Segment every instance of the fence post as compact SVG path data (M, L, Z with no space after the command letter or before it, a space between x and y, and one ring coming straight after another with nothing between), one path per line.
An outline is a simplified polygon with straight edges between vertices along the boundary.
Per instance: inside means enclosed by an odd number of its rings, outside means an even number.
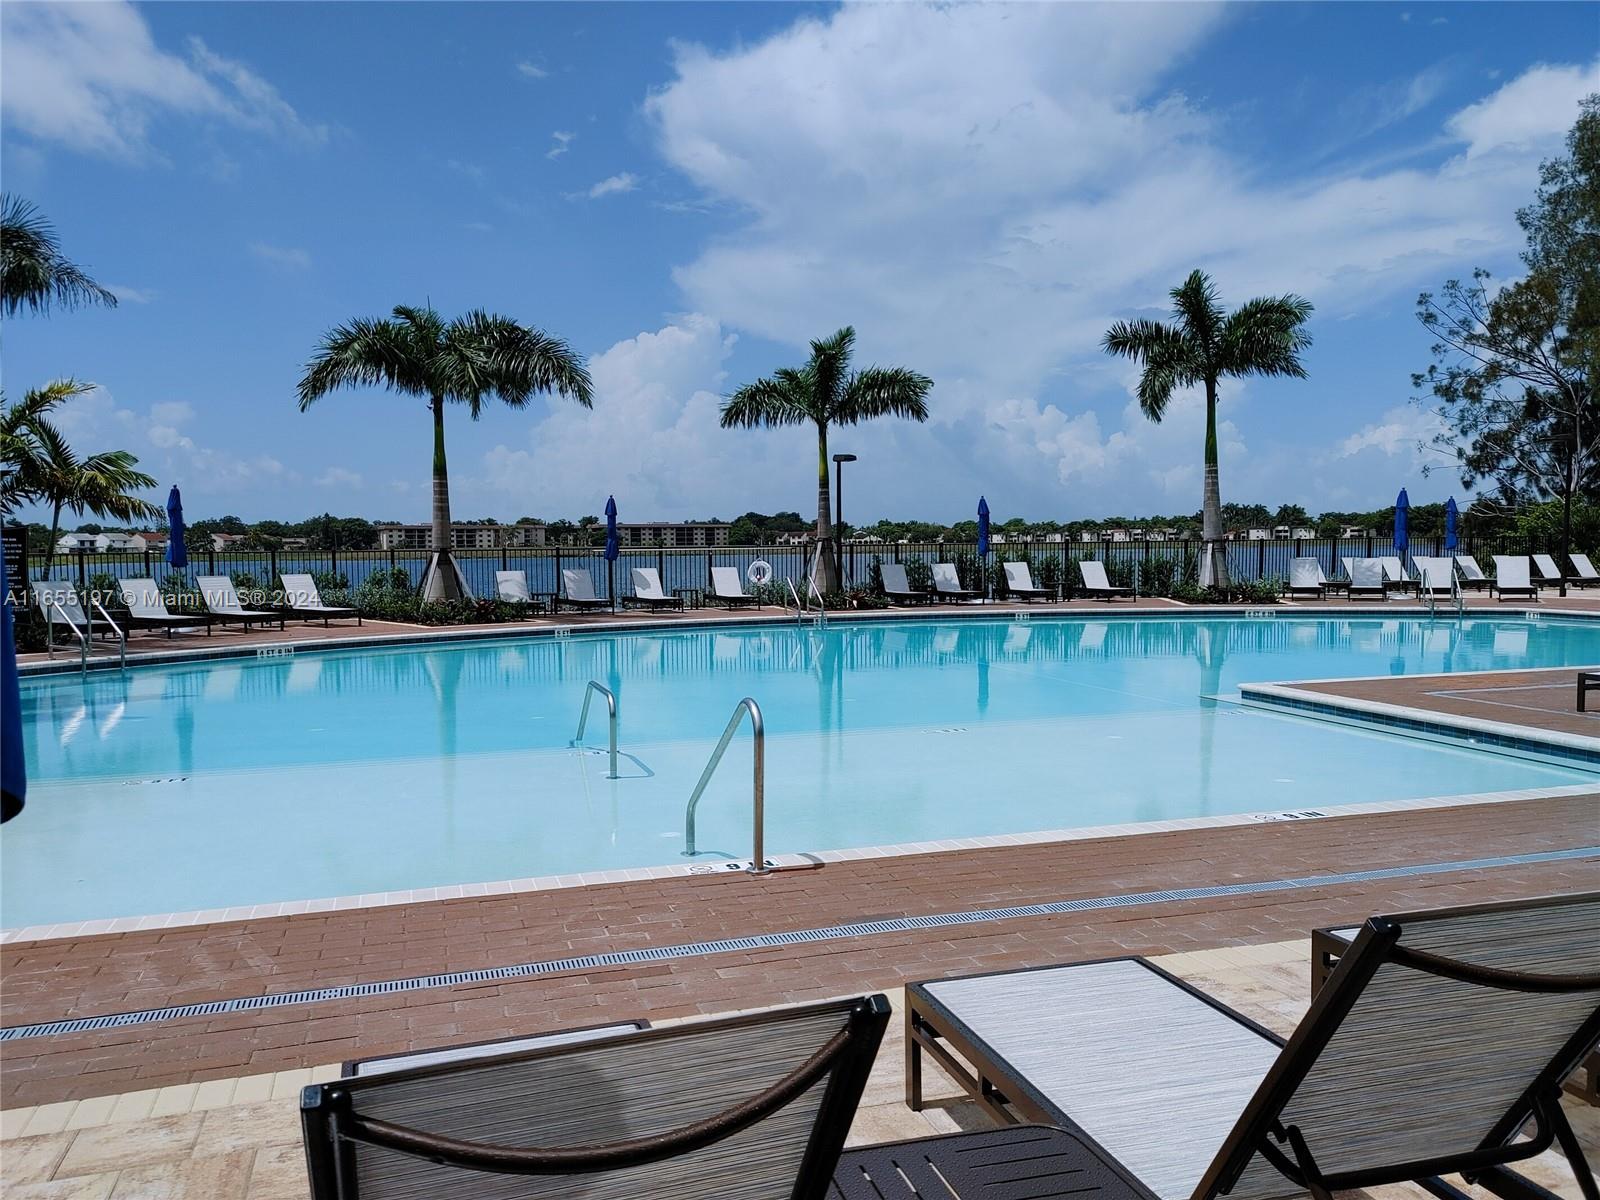
M86 552L81 549L77 551L79 588L83 592L87 592Z
M706 560L707 573L706 578L706 586L708 590L712 589L712 576L713 558L712 553L708 551L705 556Z
M145 577L149 578L153 577L151 561L151 552L147 547L143 552L143 567Z
M270 585L270 581L278 579L278 552L276 548L269 548L268 554L269 558L269 579L265 586Z
M208 552L208 572L214 576L216 573L216 552L214 546Z
M389 568L391 572L397 567L397 562L395 548L391 545L388 550L388 556Z
M670 588L669 578L665 569L664 550L658 547L657 554L657 577L663 581L663 586Z
M503 543L501 548L501 563L500 570L509 570L508 549Z
M562 559L560 542L558 541L555 547L553 560L554 568L552 583L552 591L559 597L561 590L561 563ZM551 611L554 612L558 611L556 605L552 602Z
M1258 583L1266 578L1266 550L1267 542L1264 540L1258 543L1258 571L1256 579Z

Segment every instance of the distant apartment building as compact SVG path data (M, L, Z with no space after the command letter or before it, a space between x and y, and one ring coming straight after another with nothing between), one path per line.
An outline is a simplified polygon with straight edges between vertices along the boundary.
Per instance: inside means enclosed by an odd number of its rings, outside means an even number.
M728 545L730 525L717 523L683 522L618 523L619 543L624 547L699 548Z
M451 548L456 550L497 549L503 545L519 547L544 544L544 526L509 526L457 523L451 525ZM430 524L386 524L376 526L380 550L428 550L432 548L432 528Z
M1342 539L1371 537L1374 533L1370 528L1354 525L1342 525L1338 537Z
M1283 525L1276 525L1272 531L1272 538L1279 540L1308 540L1315 537L1315 530L1307 527Z

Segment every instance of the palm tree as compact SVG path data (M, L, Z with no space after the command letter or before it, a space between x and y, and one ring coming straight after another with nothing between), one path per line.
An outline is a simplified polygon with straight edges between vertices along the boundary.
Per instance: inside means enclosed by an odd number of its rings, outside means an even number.
M560 339L500 315L474 310L447 323L430 307L396 306L392 319L358 319L328 331L307 366L297 389L300 411L337 388L380 385L404 395L428 398L434 433L432 512L432 556L423 584L424 599L453 599L472 595L451 553L448 484L444 436L445 402L464 403L475 421L486 399L496 396L511 408L523 408L534 395L556 392L592 408L592 384L581 357Z
M61 254L53 225L34 205L16 195L0 196L0 297L5 315L13 315L24 307L35 313L48 311L52 303L69 310L85 303L116 307L118 298Z
M136 469L139 459L125 451L106 451L80 458L50 419L50 411L66 400L93 390L93 385L70 380L58 380L41 389L30 390L21 401L7 407L0 417L0 459L6 471L0 490L0 510L9 513L18 502L37 502L52 506L52 520L49 546L53 548L59 535L60 518L64 509L81 516L86 512L126 524L160 518L162 509L132 493L156 486L156 479Z
M933 385L929 378L904 368L870 367L855 373L849 370L856 332L848 325L826 339L812 341L810 362L800 368L786 368L735 391L720 409L722 427L777 427L814 424L818 437L818 499L816 535L818 546L818 588L824 595L839 590L840 581L831 538L828 432L833 425L852 425L887 414L924 422L929 418L925 397Z
M1216 416L1219 380L1224 377L1281 376L1303 378L1307 375L1297 355L1312 343L1303 326L1313 311L1312 304L1293 294L1252 299L1230 314L1222 307L1213 281L1198 269L1170 293L1176 320L1172 325L1148 319L1115 322L1103 339L1104 351L1131 359L1143 367L1137 394L1142 411L1153 422L1161 421L1175 389L1205 385L1206 426L1201 555L1199 582L1203 585L1226 585L1227 578L1218 471Z

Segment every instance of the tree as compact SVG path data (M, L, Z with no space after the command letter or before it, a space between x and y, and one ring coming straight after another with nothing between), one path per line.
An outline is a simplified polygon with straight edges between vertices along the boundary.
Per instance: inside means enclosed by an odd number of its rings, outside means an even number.
M58 538L63 510L82 516L86 512L125 523L159 518L162 509L132 493L156 486L156 479L137 470L138 458L125 451L106 451L80 458L50 419L51 411L66 400L93 390L94 385L62 380L29 392L0 416L0 459L6 468L4 485L0 487L0 505L7 513L16 502L35 502L51 506L52 519L47 546L53 548Z
M870 367L855 373L849 369L856 333L847 325L828 338L811 342L811 359L801 368L786 368L737 390L722 406L721 423L724 428L779 427L812 424L818 436L817 551L817 586L824 595L840 590L840 578L831 531L828 429L889 415L925 422L929 416L925 398L933 383L929 378L904 368Z
M118 305L116 296L93 280L87 273L62 255L53 225L34 205L18 196L7 195L0 197L0 306L7 317L24 308L36 313L48 312L52 304L68 310L86 304Z
M1304 327L1313 310L1311 303L1293 294L1252 299L1230 314L1223 309L1214 283L1203 271L1195 270L1171 293L1176 321L1170 324L1148 319L1115 322L1102 341L1106 352L1128 358L1143 367L1137 393L1142 412L1153 422L1161 421L1176 389L1204 386L1206 406L1200 583L1219 586L1227 582L1225 549L1219 481L1216 418L1219 383L1223 377L1270 376L1306 377L1299 355L1312 341Z
M486 400L495 396L512 408L523 408L533 396L554 392L592 408L592 383L581 357L559 338L499 315L474 310L447 323L430 307L396 306L392 319L358 319L328 331L307 366L298 388L300 411L337 388L381 385L392 392L427 398L433 427L432 557L421 588L425 599L453 599L471 594L451 552L451 530L444 434L444 404L463 403L476 421Z

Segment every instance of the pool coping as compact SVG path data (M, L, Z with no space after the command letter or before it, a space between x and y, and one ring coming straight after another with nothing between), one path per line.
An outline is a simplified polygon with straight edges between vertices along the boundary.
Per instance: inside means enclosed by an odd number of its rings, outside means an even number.
M129 652L126 667L165 666L219 660L286 656L365 649L524 639L586 637L625 633L768 627L796 622L793 614L786 612L769 614L744 613L736 616L664 619L645 617L622 618L600 624L496 625L428 627L416 626L404 633L356 634L352 636ZM828 621L853 624L880 621L998 621L1037 616L1079 620L1213 619L1221 617L1243 620L1390 616L1443 619L1423 605L1352 604L1348 607L1308 606L1291 603L1256 606L1232 605L1193 605L1158 597L1134 603L1161 603L1167 608L1119 608L1109 605L1105 611L998 603L944 608L851 610L828 614ZM1533 620L1550 617L1588 621L1600 620L1600 611L1518 607L1486 609L1469 608L1466 613L1483 616L1494 614ZM80 673L80 662L66 658L19 663L22 677ZM122 669L116 657L89 658L89 673Z
M1513 751L1600 768L1600 738L1387 702L1312 690L1316 684L1355 683L1383 677L1347 677L1310 681L1242 683L1237 688L1245 706L1312 717L1355 727L1400 731L1449 742L1498 751ZM1451 681L1527 673L1527 668L1408 676L1407 679ZM1576 665L1558 669L1576 671L1599 668Z
M720 860L714 863L683 864L575 873L280 902L0 929L0 944L8 945L309 914L338 912L444 900L512 895L637 881L715 876L735 878L744 875L750 860ZM1260 824L1575 796L1600 792L1600 781L1592 783L1281 810L1274 810L903 843L771 856L768 861L783 870L815 868L829 863L1176 832L1187 830Z

